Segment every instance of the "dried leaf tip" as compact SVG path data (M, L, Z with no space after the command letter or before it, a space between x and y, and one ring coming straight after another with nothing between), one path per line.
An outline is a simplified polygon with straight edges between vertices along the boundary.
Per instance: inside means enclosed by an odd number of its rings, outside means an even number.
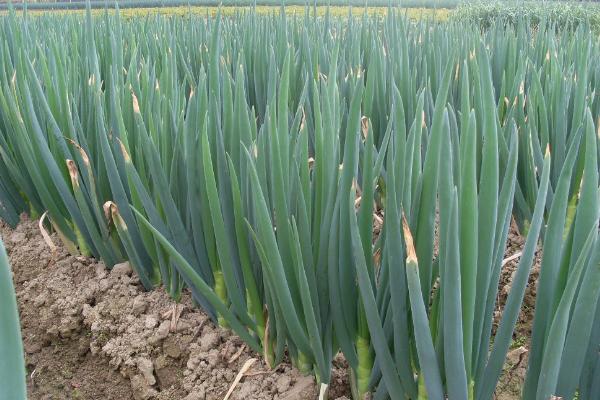
M413 237L411 232L407 221L404 212L402 214L402 221L404 236L407 252L407 263L412 262L417 263L417 258L413 240Z
M73 141L71 141L77 150L79 150L79 155L81 155L81 158L86 166L89 166L90 164L90 159L84 149L79 145Z
M126 163L131 163L131 158L124 144L121 140L117 138L118 141L120 146L121 151L123 155L124 159Z
M524 81L521 81L519 87L519 94L524 94Z
M362 116L361 119L361 129L363 137L366 140L368 136L369 130L369 120L366 116Z
M139 102L135 94L132 89L131 96L132 94L133 105L133 109L134 113L139 114L140 114Z
M127 232L127 226L124 221L120 214L118 207L115 203L111 201L107 201L103 206L104 213L106 218L110 221L111 221L117 226L123 230Z
M299 128L299 132L303 132L304 128L305 128L306 120L306 114L303 106L302 108L302 116L301 123Z
M550 144L548 143L546 147L545 153L545 157L549 157L551 153L550 148Z
M48 212L49 211L45 211L42 215L39 221L38 225L44 241L51 250L52 260L49 262L53 263L56 256L58 250L56 245L53 242L50 236L44 227L44 221L47 216Z
M103 209L105 216L106 219L110 222L112 219L112 211L113 207L118 213L118 209L115 203L111 201L108 201L103 204Z
M78 172L75 162L72 160L68 159L67 158L66 163L71 180L73 187L79 187Z
M77 143L73 140L69 138L66 138L79 152L82 159L82 160L86 166L86 167L90 165L90 160L87 154L83 148Z

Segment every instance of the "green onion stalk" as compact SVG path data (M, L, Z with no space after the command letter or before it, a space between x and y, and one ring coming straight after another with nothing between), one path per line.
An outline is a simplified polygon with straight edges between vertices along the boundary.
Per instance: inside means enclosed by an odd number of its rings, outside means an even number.
M0 241L0 323L2 327L0 330L0 384L3 388L3 394L9 398L17 400L26 400L27 396L26 383L26 372L22 338L21 337L19 318L15 290L12 282L13 280L8 259L2 240Z

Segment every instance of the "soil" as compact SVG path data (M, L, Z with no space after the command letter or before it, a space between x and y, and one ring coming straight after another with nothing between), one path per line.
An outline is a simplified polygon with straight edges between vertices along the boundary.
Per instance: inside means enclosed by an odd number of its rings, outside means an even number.
M262 362L262 358L248 349L238 337L228 330L216 327L202 311L192 305L189 295L185 293L178 308L163 290L145 292L127 263L119 265L108 272L103 263L91 258L71 256L61 245L54 256L41 236L37 222L24 218L14 231L0 221L0 235L4 240L13 270L26 356L29 399L101 399L210 400L223 399L243 365L252 358L256 359L235 389L230 400L289 400L316 399L317 390L314 378L302 375L285 362L272 371ZM329 397L341 400L350 397L344 361L339 357L335 361ZM175 325L172 320L174 310L180 315ZM59 245L59 238L51 236L54 243Z
M219 400L223 399L243 365L252 358L256 359L235 389L230 400L292 400L315 399L318 393L314 378L302 375L289 364L285 363L270 371L259 355L249 350L238 337L228 330L215 326L203 312L192 305L189 295L185 293L178 307L163 290L145 292L127 262L108 271L103 263L91 258L71 256L61 245L58 237L51 235L53 242L58 245L58 251L53 255L41 236L37 221L30 221L25 216L14 231L0 221L0 235L4 240L13 270L26 356L29 399L92 399ZM525 374L541 252L537 253L511 347L495 398L499 400L518 400ZM329 399L350 399L346 362L341 355L334 360ZM518 262L516 258L506 264L501 275L493 330L497 328ZM509 235L505 258L523 250L524 240L513 227ZM175 325L171 319L174 312L181 315Z
M517 323L513 333L513 341L507 357L501 377L497 387L495 400L516 400L521 398L521 392L526 374L528 359L528 350L532 332L537 284L541 262L542 252L538 246L535 256ZM518 265L519 257L509 261L502 269L499 283L499 287L493 326L494 334L500 322L502 315L502 310L505 304L512 285L512 281ZM508 258L522 251L525 244L525 238L519 234L517 224L513 222L508 237L505 257Z

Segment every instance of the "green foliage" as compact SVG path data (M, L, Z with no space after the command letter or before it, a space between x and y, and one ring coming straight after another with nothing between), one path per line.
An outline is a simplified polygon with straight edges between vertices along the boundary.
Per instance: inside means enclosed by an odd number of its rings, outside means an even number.
M516 27L522 20L533 27L548 24L559 30L574 30L580 25L590 26L596 33L600 32L600 8L594 3L589 3L554 1L541 2L537 1L506 2L502 1L484 2L478 1L460 4L451 14L450 19L458 22L478 24L482 29L488 29L494 25L511 25Z
M273 367L287 354L300 371L314 374L322 385L330 383L332 358L341 348L350 366L355 397L374 391L376 399L459 398L491 400L503 367L538 246L544 248L525 399L545 399L549 394L594 399L598 341L600 337L598 247L598 139L595 133L600 107L595 91L600 75L600 46L585 25L563 31L550 25L494 24L482 32L478 23L465 22L442 24L429 19L413 22L393 10L386 16L315 17L307 8L303 16L245 13L216 18L151 16L124 21L118 14L90 15L5 16L0 21L5 42L0 49L0 154L0 196L8 221L27 204L38 212L48 211L49 221L71 250L103 258L108 267L128 259L148 291L161 284L177 302L185 288L215 321L232 329ZM492 330L509 229L513 218L527 238L497 330Z

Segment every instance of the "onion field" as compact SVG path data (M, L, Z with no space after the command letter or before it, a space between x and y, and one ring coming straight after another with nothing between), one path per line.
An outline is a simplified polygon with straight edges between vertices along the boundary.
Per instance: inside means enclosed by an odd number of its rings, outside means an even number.
M52 231L71 255L100 259L108 270L127 261L146 291L166 291L175 304L187 293L215 324L232 331L271 368L288 362L317 383L319 398L326 399L332 379L332 362L340 353L347 362L349 392L354 399L495 399L527 289L535 284L535 307L527 344L526 371L518 399L600 399L600 252L599 223L600 41L585 19L563 26L549 18L500 20L482 26L476 19L409 19L401 9L388 8L385 14L314 15L309 7L294 15L241 11L228 15L155 16L124 18L119 13L23 15L12 11L0 18L0 220L16 228L23 213L38 219L44 233ZM0 399L26 399L26 379L9 264L0 249ZM517 262L506 299L499 303L501 276L510 256ZM518 255L507 254L507 239L514 231L524 239ZM529 279L535 263L540 275Z

